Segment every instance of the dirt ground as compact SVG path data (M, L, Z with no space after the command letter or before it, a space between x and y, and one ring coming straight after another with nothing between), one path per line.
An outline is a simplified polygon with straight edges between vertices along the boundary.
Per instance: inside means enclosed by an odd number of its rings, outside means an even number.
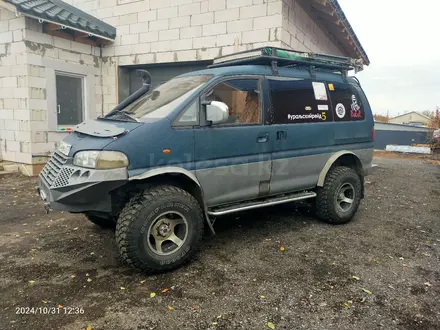
M269 321L278 329L440 329L440 167L429 163L425 159L377 158L378 169L367 179L366 196L353 222L343 226L331 226L314 219L307 208L288 205L219 219L216 225L217 236L204 238L201 252L194 261L174 272L156 276L146 276L124 265L120 260L112 231L99 229L80 215L55 212L46 215L34 189L36 179L13 175L0 176L0 329L199 329L269 329ZM46 315L60 305L59 313Z

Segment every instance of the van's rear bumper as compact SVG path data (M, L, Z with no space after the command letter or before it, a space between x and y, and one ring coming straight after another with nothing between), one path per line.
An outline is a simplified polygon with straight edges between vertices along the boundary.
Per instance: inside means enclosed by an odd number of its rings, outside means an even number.
M43 200L46 210L50 209L78 213L90 211L94 211L110 213L112 210L111 196L110 192L125 184L128 180L128 173L126 168L103 170L86 169L71 165L66 166L71 174L62 181L54 179L51 185L42 173L40 175L38 183L36 188L39 195Z

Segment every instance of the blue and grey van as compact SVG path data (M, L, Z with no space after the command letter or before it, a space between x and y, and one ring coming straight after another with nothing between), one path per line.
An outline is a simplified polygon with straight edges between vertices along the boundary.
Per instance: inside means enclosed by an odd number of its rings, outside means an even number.
M208 69L179 76L150 91L151 77L147 71L139 70L144 82L143 86L104 117L81 123L59 145L40 175L38 190L46 208L85 214L89 220L101 226L115 225L117 243L124 261L149 273L168 271L181 265L193 255L198 247L206 224L214 232L213 222L223 215L273 205L309 199L315 207L317 217L331 224L344 224L353 218L364 195L364 177L372 165L374 130L372 113L367 99L357 79L348 75L349 70L361 70L362 62L348 58L266 47L216 58L213 65Z

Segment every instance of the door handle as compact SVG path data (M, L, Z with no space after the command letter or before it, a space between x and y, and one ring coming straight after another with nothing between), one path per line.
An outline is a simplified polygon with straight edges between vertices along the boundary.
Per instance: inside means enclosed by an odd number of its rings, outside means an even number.
M269 138L268 134L266 134L264 135L258 136L257 138L257 142L260 143L265 143L267 142Z
M59 115L60 113L60 105L57 105L58 113Z
M287 138L287 132L285 131L277 131L277 140L286 140Z

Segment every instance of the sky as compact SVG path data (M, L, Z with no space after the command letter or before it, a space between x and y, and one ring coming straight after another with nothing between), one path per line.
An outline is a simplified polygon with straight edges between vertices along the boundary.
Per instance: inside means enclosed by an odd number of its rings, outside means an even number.
M357 75L368 98L374 113L396 115L411 111L435 110L436 106L440 106L440 1L433 0L338 0L362 45L370 58L371 64Z

